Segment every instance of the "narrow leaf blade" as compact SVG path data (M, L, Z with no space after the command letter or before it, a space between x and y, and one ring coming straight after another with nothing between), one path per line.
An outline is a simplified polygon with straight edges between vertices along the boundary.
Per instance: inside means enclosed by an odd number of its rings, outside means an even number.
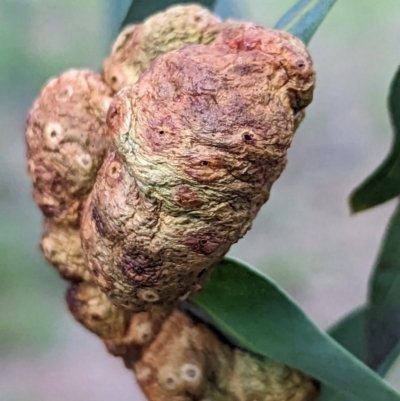
M393 366L394 364L398 363L398 359L400 355L400 342L397 343L397 344L390 352L386 357L384 361L381 363L377 369L378 374L382 375L380 376L385 376Z
M363 401L400 401L400 396L376 374L358 360L336 342L327 334L318 329L307 317L301 309L271 280L243 263L230 259L226 259L214 268L206 287L191 300L208 314L219 329L237 341L250 351L266 356L301 370L325 384Z
M355 356L366 364L368 356L366 340L367 326L367 307L363 307L357 309L349 314L328 330L330 335ZM397 359L400 354L400 340L397 345L393 348L376 370L378 374L382 377L386 375L391 367L395 364ZM321 393L318 401L357 401L353 398L345 395L333 388L323 385L321 389Z
M386 232L370 283L369 299L367 311L368 346L369 352L368 363L374 368L378 367L400 340L400 233L400 204L396 209L390 222Z
M360 360L364 362L367 360L366 328L366 314L365 307L360 307L347 315L336 324L329 329L328 332L335 340Z
M295 5L284 14L274 27L277 29L286 30L301 39L305 44L309 43L314 34L337 0L299 0Z
M150 0L133 0L124 19L121 25L121 29L125 27L126 25L135 23L139 23L148 17L156 13L164 10L174 5L182 4L194 4L193 0L156 0L158 1ZM194 2L208 8L211 9L215 6L216 0L197 0Z
M354 190L350 197L350 207L353 212L359 212L381 204L394 198L400 195L400 67L399 67L392 81L388 101L389 112L394 132L394 138L391 150L386 158L381 165Z
M355 310L347 315L328 330L328 332L331 336L333 338L361 361L366 362L367 358L366 333L366 314L365 307L363 307ZM322 384L321 393L318 401L357 401L357 399L352 398L331 387Z

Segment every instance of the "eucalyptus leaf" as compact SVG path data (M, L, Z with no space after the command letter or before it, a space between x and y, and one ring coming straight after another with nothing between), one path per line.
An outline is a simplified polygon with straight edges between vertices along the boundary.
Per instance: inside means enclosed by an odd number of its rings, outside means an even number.
M400 401L400 395L371 370L341 346L326 333L313 324L296 303L268 277L241 262L231 259L226 259L215 266L204 289L191 300L204 310L212 320L214 325L228 336L241 344L247 350L279 361L302 371L323 383L361 401Z
M355 356L363 362L367 362L368 357L366 340L367 328L366 307L362 307L357 309L349 314L328 330L330 335ZM375 369L380 376L385 376L393 365L395 364L397 359L400 354L400 340L395 347L390 351L380 365ZM358 399L344 395L340 392L328 386L323 385L321 389L321 393L318 401L355 401Z
M329 329L328 332L338 343L344 347L360 360L364 362L367 360L367 349L365 335L366 334L365 329L366 326L365 321L365 307L358 308L350 313ZM350 398L337 390L323 384L321 388L321 393L317 401L354 401L354 398Z
M366 314L365 307L360 307L347 315L328 330L328 333L340 344L360 360L364 362L367 360L366 326Z
M381 165L352 192L350 199L350 205L353 212L357 212L365 210L383 203L400 195L400 66L392 81L388 101L388 105L390 117L394 133L394 137L390 152Z
M374 368L380 365L389 353L396 345L400 340L400 233L400 206L398 206L395 211L386 232L370 283L369 299L367 313L368 343L369 356L368 361L369 365Z
M335 340L349 351L356 357L365 363L367 359L366 334L366 316L365 307L361 307L350 313L329 329L328 332ZM355 399L348 396L335 389L322 384L321 393L317 401L354 401Z
M382 376L384 376L388 373L395 363L398 363L398 359L400 355L400 340L397 344L390 352L386 357L384 361L381 363L377 369L378 374Z
M197 1L189 0L133 0L123 21L121 25L121 29L125 27L126 25L134 23L139 23L148 17L156 13L164 10L174 5L183 4L191 4L195 3L203 5L203 6L211 9L215 6L216 0L195 0Z
M295 5L284 14L274 27L275 29L286 30L299 38L306 44L308 44L316 31L336 1L337 0L299 0Z

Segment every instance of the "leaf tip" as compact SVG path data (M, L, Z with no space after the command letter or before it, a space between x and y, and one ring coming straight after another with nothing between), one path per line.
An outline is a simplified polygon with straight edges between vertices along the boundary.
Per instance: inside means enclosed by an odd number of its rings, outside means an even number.
M369 205L361 203L359 203L356 201L352 199L351 198L349 202L350 210L351 214L354 215L369 209L370 207Z

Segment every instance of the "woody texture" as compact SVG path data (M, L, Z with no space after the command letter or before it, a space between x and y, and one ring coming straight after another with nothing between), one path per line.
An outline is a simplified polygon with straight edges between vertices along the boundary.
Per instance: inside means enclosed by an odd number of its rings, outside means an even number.
M66 295L67 306L75 319L101 339L110 353L121 358L132 372L149 401L312 401L318 397L318 383L297 370L238 348L214 328L182 307L182 303L207 285L207 279L212 268L249 229L262 205L268 200L272 186L285 168L288 149L313 95L315 76L310 55L302 42L286 32L263 28L250 23L224 22L199 5L174 7L150 17L141 24L127 26L117 38L101 74L86 70L70 70L48 82L34 103L27 119L26 135L28 168L33 184L33 197L45 217L41 248L46 259L70 285Z

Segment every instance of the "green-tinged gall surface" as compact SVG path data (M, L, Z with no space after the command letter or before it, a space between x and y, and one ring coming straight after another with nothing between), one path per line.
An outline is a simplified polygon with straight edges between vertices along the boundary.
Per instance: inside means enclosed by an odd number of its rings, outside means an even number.
M318 395L317 385L314 381L297 371L274 361L245 352L233 347L206 325L196 320L188 313L175 310L164 322L159 332L152 342L143 348L139 358L134 362L133 367L137 380L149 401L185 400L190 401L200 400L251 401L315 401Z
M113 46L110 56L104 61L104 75L106 81L116 92L125 86L137 82L140 76L158 56L187 45L199 43L208 44L214 39L220 29L220 20L206 9L198 5L178 5L151 16L140 25L129 25L121 32Z
M100 171L91 197L86 205L82 225L84 248L90 270L97 271L96 281L117 305L136 311L151 309L154 305L174 303L200 289L212 265L223 257L232 245L247 232L260 208L268 200L271 187L286 166L286 154L305 107L311 102L315 78L311 60L304 45L290 34L262 28L251 24L236 24L222 31L212 45L191 45L158 57L137 83L121 90L113 100L107 115L107 123L118 152L110 155Z
M51 219L46 219L44 225L44 230L40 245L42 251L47 261L56 268L59 273L64 279L72 281L87 281L91 280L91 274L86 265L81 244L80 233L79 229L72 226L54 223Z
M58 223L73 224L77 225L82 202L90 191L96 178L97 172L111 144L105 121L106 114L111 100L111 89L105 84L100 75L88 70L69 70L46 84L41 93L34 103L28 117L26 129L27 155L29 172L33 181L34 191L34 198L44 215Z
M117 308L113 305L94 283L82 283L71 286L67 294L67 301L70 309L75 318L88 329L97 334L104 342L110 352L123 358L126 366L134 371L138 382L149 401L164 401L177 400L196 401L201 400L228 401L314 401L318 394L317 386L314 381L295 370L266 358L242 351L234 347L207 325L199 321L188 313L179 310L155 309L150 312L130 313Z
M317 384L298 371L264 357L261 357L235 348L233 368L229 380L230 390L238 400L245 401L249 400L272 401L278 400L303 401L311 401L316 399L318 395L318 388Z

